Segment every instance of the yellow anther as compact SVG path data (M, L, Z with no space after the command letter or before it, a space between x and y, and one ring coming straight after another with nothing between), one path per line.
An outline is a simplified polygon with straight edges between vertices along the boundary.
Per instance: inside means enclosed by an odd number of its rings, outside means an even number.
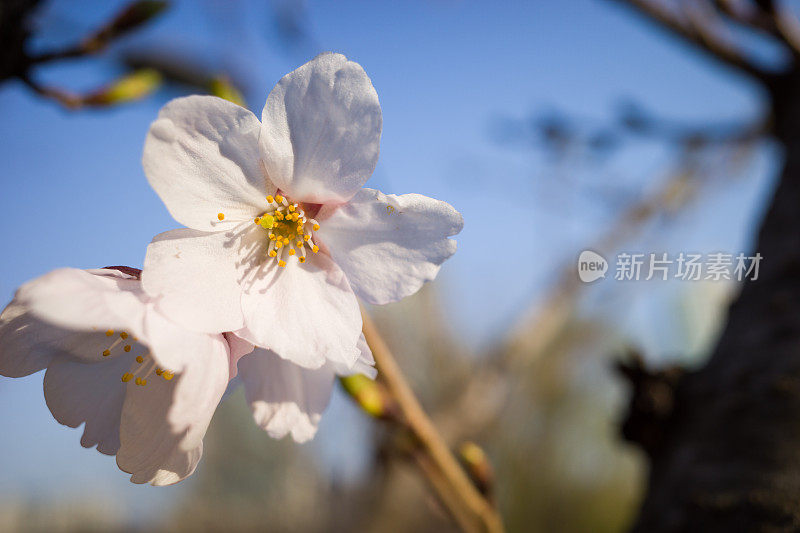
M296 208L294 204L292 204L288 206L288 210L291 212L294 212Z
M284 245L288 245L290 243L290 239L288 237L284 237L282 242L283 242Z
M258 225L260 223L260 219L261 218L257 217L255 218L254 219L254 224Z
M276 195L275 198L275 199L278 203L282 203L284 198L280 195Z
M272 203L274 200L273 196L272 195L268 195L266 198L266 199L268 203Z
M271 229L274 225L275 219L272 215L266 214L259 218L260 219L258 224L265 229Z
M129 381L133 378L133 374L127 372L123 374L121 379L123 383L124 382L128 382Z
M127 345L123 348L125 352L130 352L132 347L130 346L132 345Z
M109 337L113 335L114 335L114 330L109 329L109 330L106 331L105 335Z
M275 218L278 220L283 220L284 218L283 212L277 211L275 215Z
M220 221L224 220L225 216L223 213L218 213L217 217L219 221Z
M278 263L279 267L284 267L286 266L286 262L280 259Z
M103 357L106 357L110 355L111 351L107 349L102 352Z
M274 250L270 250L268 254L271 257L275 257L277 256L277 252Z
M276 238L275 234L271 233L269 235L269 239L272 240L274 240Z
M123 332L120 333L120 337L124 340L128 338L128 333L123 331Z
M289 255L295 255L295 253L296 253L294 249L290 249L289 251Z
M155 371L156 375L161 376L164 372L164 370L157 367Z
M303 241L301 240L299 240L295 242L296 246L301 247L303 245Z
M302 256L298 258L300 263L304 263L306 260L306 258Z
M144 359L141 355L139 356L137 356L136 359L137 363L143 363Z
M320 229L320 225L318 224L314 224L313 226L313 230L316 231Z
M141 378L137 377L136 376L135 383L136 385L140 385L141 381Z
M309 241L311 237L311 236L307 234L303 236L305 241Z
M312 247L312 251L315 253L317 253L319 250L319 246L315 245Z
M283 247L283 242L279 240L277 240L275 246L278 250L279 249Z
M164 371L162 375L163 378L168 381L172 379L174 376L174 374L170 371Z

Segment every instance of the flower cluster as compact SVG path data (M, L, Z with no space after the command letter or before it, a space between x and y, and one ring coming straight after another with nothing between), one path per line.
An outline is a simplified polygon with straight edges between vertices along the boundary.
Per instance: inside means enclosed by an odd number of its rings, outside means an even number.
M45 399L56 421L74 428L84 423L82 445L113 456L134 483L171 484L190 476L200 460L205 432L215 410L232 383L241 382L256 423L276 439L290 434L299 443L313 438L337 375L360 373L375 377L374 360L363 336L358 298L377 305L407 297L436 276L441 264L456 251L453 237L462 227L461 215L448 204L415 194L397 196L362 187L377 165L382 119L378 96L362 67L339 54L325 53L285 76L269 94L260 121L251 111L219 98L200 95L169 101L150 128L144 145L143 166L149 182L182 228L159 234L148 247L142 271L123 266L93 270L59 269L23 285L0 316L0 374L17 378L45 369Z

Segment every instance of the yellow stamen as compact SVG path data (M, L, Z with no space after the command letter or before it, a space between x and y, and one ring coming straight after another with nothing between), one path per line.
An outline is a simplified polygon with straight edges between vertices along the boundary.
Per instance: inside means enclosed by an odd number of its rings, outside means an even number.
M130 381L133 378L133 374L127 372L122 375L122 382L126 382Z
M102 352L103 357L106 357L110 355L111 351L107 349Z
M144 359L141 355L139 356L137 356L136 359L137 363L143 363Z
M132 347L130 346L132 345L127 345L123 348L125 352L130 352Z
M272 195L268 195L266 198L266 199L268 203L272 203L274 200L273 196Z
M224 220L225 216L223 213L218 213L217 217L219 221L220 221Z
M280 259L278 263L279 267L284 267L286 266L286 262Z
M128 333L123 331L123 332L120 333L120 337L124 340L128 338Z
M114 330L110 329L105 332L105 335L109 337L113 335L114 335Z
M301 257L298 258L300 263L304 263L306 260L306 258L301 256Z

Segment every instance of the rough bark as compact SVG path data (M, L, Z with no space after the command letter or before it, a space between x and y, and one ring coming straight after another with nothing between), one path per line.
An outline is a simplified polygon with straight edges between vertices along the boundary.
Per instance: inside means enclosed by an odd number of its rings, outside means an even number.
M651 458L649 486L634 531L642 532L711 531L800 531L800 76L792 75L773 82L770 91L773 105L774 135L785 147L785 165L753 248L764 256L758 281L746 281L740 295L730 308L727 325L707 366L682 377L674 389L674 411L662 423L662 440L646 449Z

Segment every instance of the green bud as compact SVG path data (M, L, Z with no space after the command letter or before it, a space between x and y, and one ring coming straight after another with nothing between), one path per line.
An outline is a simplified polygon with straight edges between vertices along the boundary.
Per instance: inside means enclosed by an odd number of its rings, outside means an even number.
M150 94L156 90L161 83L162 78L159 72L153 69L140 69L118 79L111 84L96 92L91 94L84 99L84 103L88 105L101 106L107 106L120 104L138 100Z
M208 87L210 94L227 100L243 107L247 107L245 101L242 95L226 76L218 76L211 79Z

